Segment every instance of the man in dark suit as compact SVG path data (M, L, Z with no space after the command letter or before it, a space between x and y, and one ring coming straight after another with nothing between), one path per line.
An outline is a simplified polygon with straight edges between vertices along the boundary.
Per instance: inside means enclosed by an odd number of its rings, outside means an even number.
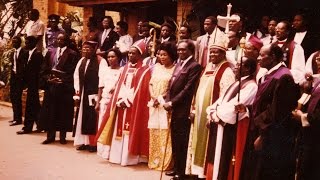
M43 62L43 58L42 54L36 47L37 43L37 39L33 36L28 36L25 41L26 47L28 51L28 56L26 65L25 70L25 74L24 79L27 90L27 94L26 105L25 113L24 126L21 131L18 131L17 134L27 134L32 132L33 124L37 123L39 108L40 110L40 105L38 89L39 85L39 75L41 63Z
M166 102L163 107L168 111L172 111L171 123L172 147L172 152L174 164L174 168L172 172L167 172L166 175L173 176L173 179L176 180L184 179L185 174L186 160L191 122L189 119L190 110L192 99L196 89L197 83L200 77L201 71L201 65L197 63L193 56L195 51L195 47L193 41L189 40L183 40L178 43L177 51L179 55L179 59L170 82L169 90L166 96Z
M26 50L21 47L21 38L17 36L14 36L12 40L13 49L12 53L10 57L12 64L11 74L10 81L10 95L12 106L14 119L10 125L11 126L22 124L22 97L21 99L23 88L23 75L26 62L28 58L28 54Z
M47 130L47 139L41 143L44 144L48 144L54 142L55 140L56 131L60 131L60 144L67 144L66 137L66 132L71 132L73 124L74 105L73 98L74 93L73 82L73 74L76 66L79 59L77 52L66 46L71 42L69 36L65 33L60 33L57 37L58 48L53 48L49 50L45 57L45 63L43 63L41 75L42 79L43 88L45 91L45 95L42 107L40 113L40 120L41 128Z
M98 38L98 48L96 53L101 56L107 59L106 57L107 53L106 52L114 46L116 41L119 40L119 35L113 30L115 26L113 20L111 16L105 16L102 21L102 23L103 31L99 33Z

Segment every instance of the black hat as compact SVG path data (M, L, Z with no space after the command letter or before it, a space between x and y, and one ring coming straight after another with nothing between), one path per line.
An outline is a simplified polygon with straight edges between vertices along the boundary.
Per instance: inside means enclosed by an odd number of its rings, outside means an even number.
M59 22L60 16L55 14L52 14L48 16L49 21L52 21L50 22L54 21Z

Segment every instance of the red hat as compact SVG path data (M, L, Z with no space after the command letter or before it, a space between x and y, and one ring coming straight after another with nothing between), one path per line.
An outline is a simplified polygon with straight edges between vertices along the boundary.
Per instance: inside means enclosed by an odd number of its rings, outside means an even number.
M263 44L263 43L260 39L253 35L252 34L248 40L248 42L250 42L259 52L261 48L262 48Z
M134 47L137 48L141 55L145 53L146 51L147 46L145 42L144 43L144 39L142 39L137 41L130 47Z

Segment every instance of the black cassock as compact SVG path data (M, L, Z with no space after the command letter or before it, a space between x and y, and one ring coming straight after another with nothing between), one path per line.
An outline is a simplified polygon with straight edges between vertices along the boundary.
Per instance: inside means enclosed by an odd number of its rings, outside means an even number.
M320 160L320 142L319 144L320 131L320 80L313 90L308 105L306 112L308 112L307 118L310 125L302 128L301 131L301 135L299 139L299 151L297 180L313 180L320 179L320 168L319 164Z
M296 136L299 126L296 120L292 118L291 113L297 105L297 101L300 95L299 86L294 83L292 76L288 68L282 66L265 77L265 81L258 86L258 91L253 106L253 113L254 123L256 126L262 141L262 149L259 151L255 151L257 160L253 165L254 169L249 172L254 180L294 180L296 161L296 155L294 151L295 147Z

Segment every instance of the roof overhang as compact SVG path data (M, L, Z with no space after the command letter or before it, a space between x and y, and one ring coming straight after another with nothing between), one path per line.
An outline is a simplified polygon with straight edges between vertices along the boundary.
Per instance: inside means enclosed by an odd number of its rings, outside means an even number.
M61 3L66 3L72 6L88 6L93 5L108 4L125 3L129 3L146 2L153 2L158 0L56 0Z

